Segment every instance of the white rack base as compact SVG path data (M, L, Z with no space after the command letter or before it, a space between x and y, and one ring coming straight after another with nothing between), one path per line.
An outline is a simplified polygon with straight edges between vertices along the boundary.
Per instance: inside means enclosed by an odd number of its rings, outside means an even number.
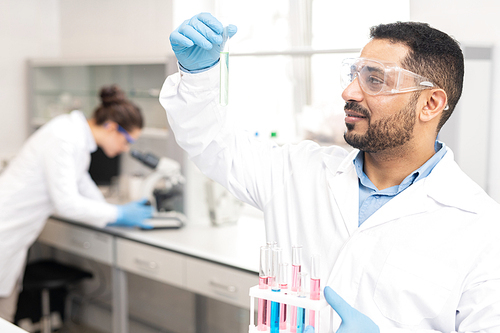
M270 328L268 327L263 331L258 329L255 325L255 299L264 299L273 302L277 302L281 304L287 304L288 308L292 306L306 309L306 323L309 323L309 310L315 311L315 327L318 328L315 333L333 333L332 327L333 325L333 310L325 300L322 291L320 294L320 300L314 300L310 299L308 294L306 297L299 297L288 290L284 291L273 291L270 289L260 289L258 285L257 285L249 289L250 303L250 318L249 333L255 333L270 332ZM279 330L280 333L287 333L291 332L288 322L287 329ZM320 322L325 323L329 323L328 328L324 327L320 328Z

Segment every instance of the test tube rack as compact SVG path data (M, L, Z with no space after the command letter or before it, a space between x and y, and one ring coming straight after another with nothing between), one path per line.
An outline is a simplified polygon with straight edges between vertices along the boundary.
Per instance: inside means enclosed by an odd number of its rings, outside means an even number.
M289 305L288 307L293 306L306 309L306 323L309 323L309 310L313 310L316 311L315 320L315 327L320 327L315 333L333 333L333 310L324 298L323 293L321 293L319 300L313 300L309 298L309 294L305 297L299 297L294 293L289 290L283 291L273 291L270 289L260 289L258 285L249 288L250 304L250 318L249 333L255 333L270 332L270 328L266 326L266 331L259 331L255 325L255 299L263 299ZM329 322L328 328L330 329L322 328L320 326L320 317L322 318L321 323ZM287 328L278 332L285 333L291 332L288 324ZM328 316L325 322L324 316Z

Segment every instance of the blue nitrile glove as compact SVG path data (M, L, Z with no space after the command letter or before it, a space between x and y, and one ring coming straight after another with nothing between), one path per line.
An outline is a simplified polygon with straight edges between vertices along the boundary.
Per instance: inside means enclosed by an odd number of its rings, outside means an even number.
M220 47L223 40L222 38L223 26L215 17L208 13L201 13L185 21L174 31L170 34L170 41L174 52L181 66L188 71L193 71L208 68L212 66L218 62L220 54ZM237 27L233 25L228 25L228 36L231 37L237 32Z
M148 199L142 199L140 200L131 202L127 204L118 206L118 216L116 222L108 224L110 226L131 226L129 227L137 226L148 229L152 228L151 226L143 224L144 220L152 217L153 209L150 205L146 205Z
M324 290L324 295L326 300L330 305L338 314L342 320L342 323L336 333L380 333L379 327L368 317L352 307L332 289L327 286ZM308 326L305 331L305 333L314 333L314 327Z

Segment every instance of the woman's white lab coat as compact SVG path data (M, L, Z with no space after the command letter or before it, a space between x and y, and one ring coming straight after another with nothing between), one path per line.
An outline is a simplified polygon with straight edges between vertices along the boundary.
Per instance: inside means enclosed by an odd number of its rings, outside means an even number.
M303 266L308 271L311 254L320 253L323 285L329 285L354 307L371 318L385 332L500 332L500 206L487 196L482 189L466 176L454 161L450 149L428 177L414 184L381 208L358 228L358 178L352 162L357 151L349 153L338 147L322 147L310 141L278 147L236 130L226 116L226 109L218 105L219 75L217 66L206 72L195 74L173 74L164 83L160 98L178 143L205 174L221 183L240 199L264 211L267 240L276 240L284 250L284 259L289 262L291 245L298 244L304 245Z
M18 154L0 176L0 298L11 294L16 283L22 273L27 252L42 230L48 217L53 214L98 226L105 226L105 224L116 220L117 212L116 206L106 203L101 193L89 175L90 153L98 149L84 115L78 111L74 111L70 114L58 116L42 127L29 138Z

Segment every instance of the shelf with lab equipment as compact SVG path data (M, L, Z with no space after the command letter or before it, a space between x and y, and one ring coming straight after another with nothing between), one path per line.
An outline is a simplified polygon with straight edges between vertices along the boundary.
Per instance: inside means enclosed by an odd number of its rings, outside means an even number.
M145 121L144 135L161 136L166 136L168 126L164 111L158 100L161 87L166 77L177 69L176 62L166 56L161 58L106 59L32 59L28 61L29 88L28 92L29 100L29 127L32 132L54 117L75 110L81 110L88 118L99 104L99 92L102 86L116 84L123 89L127 97L141 108Z

